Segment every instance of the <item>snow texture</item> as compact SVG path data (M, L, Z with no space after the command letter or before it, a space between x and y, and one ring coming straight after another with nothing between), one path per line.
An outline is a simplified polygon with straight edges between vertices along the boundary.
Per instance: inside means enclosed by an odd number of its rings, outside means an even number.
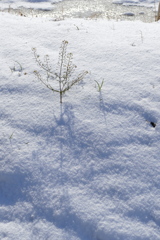
M0 83L0 145L0 239L5 240L108 240L160 240L160 128L159 124L160 114L160 73L159 69L160 61L160 22L149 23L120 21L122 22L102 20L67 19L63 21L52 21L52 19L28 18L0 12L0 27L1 31L0 42L0 62L1 68ZM31 49L35 47L41 58L48 54L54 70L56 70L60 46L63 39L69 42L67 51L73 53L73 63L77 64L76 74L85 69L89 72L82 82L68 90L63 99L63 104L59 104L59 94L53 92L44 86L34 77L33 70L41 71L36 63ZM100 84L105 81L99 93L96 81Z

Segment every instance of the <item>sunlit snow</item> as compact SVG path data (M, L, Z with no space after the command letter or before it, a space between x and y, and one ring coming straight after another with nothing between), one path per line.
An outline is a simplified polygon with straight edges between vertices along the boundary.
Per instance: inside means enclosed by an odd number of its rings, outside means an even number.
M27 17L0 12L0 61L1 65L0 86L0 183L0 239L5 240L131 240L160 240L160 128L159 124L160 112L160 22L144 23L140 21L121 21L98 19L84 19L76 18L57 21L51 18ZM57 71L57 65L61 43L64 39L68 42L67 52L73 54L73 62L76 66L75 75L83 71L88 71L82 82L74 86L64 94L62 105L59 101L59 94L48 89L32 73L36 70L43 74L42 69L36 64L33 54L32 48L36 48L42 60L48 54L53 71ZM38 2L44 6L45 2Z

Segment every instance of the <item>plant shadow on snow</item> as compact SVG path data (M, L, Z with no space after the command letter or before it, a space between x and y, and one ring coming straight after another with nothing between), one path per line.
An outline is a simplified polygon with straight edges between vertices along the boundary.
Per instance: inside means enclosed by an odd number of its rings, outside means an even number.
M55 135L57 134L58 139L62 144L66 144L67 143L71 147L74 141L75 136L74 135L74 119L75 117L73 112L73 108L71 104L63 104L63 107L61 103L60 108L60 116L58 119L55 115L55 120L56 124L60 131L54 131ZM62 145L61 146L62 148Z
M99 238L95 238L97 224L94 223L94 219L83 219L78 213L74 211L70 200L71 196L69 196L68 185L72 187L76 187L80 184L91 184L94 177L98 176L98 174L110 174L111 172L116 174L116 176L123 174L126 168L119 162L112 162L107 160L111 157L115 150L114 147L124 146L124 141L120 141L118 146L118 141L112 139L110 140L104 139L86 125L86 128L78 126L78 121L72 104L68 103L60 104L60 116L55 115L53 123L43 127L43 124L26 126L26 131L34 133L36 137L42 137L46 145L51 145L51 149L54 144L58 144L60 152L58 162L59 160L59 169L56 170L59 177L59 182L61 190L61 195L59 198L59 204L58 208L59 214L55 214L54 205L53 208L46 206L41 199L41 195L37 189L38 194L35 205L30 196L30 202L33 203L36 218L45 219L59 228L76 232L79 239L88 240L102 240L117 239L117 238L104 231L98 233ZM25 195L27 184L26 176L18 172L17 174L7 174L2 178L0 178L0 188L2 193L2 197L0 200L0 204L14 204L18 201L28 197ZM113 114L122 115L124 111L127 111L137 113L145 119L150 119L152 116L152 112L148 113L140 106L136 104L131 105L125 104L111 104L105 104L101 94L100 108L103 113L105 121L106 123L106 112L112 112ZM142 213L134 212L127 216L132 219L134 216L140 221L145 223L145 216L151 216L146 212ZM113 186L106 194L112 198L115 196L119 199L125 200L125 195L121 197ZM149 137L144 140L139 138L140 143L149 144L147 143L152 140ZM71 169L73 166L73 165L79 169L73 177ZM99 189L94 186L96 193L101 195L101 190L104 191L103 189ZM99 161L99 169L94 169L94 163ZM131 144L136 140L137 136L136 136L129 140ZM15 126L24 129L23 124ZM33 158L38 157L34 153ZM43 146L39 146L40 150ZM38 161L38 158L34 160Z
M28 182L27 179L27 175L18 171L12 172L1 172L0 175L0 205L14 205L16 202L25 200L26 202L27 196L26 194Z
M17 92L19 94L23 94L27 93L28 87L29 89L28 85L22 84L24 85L18 86L14 85L14 86L10 84L6 84L3 86L1 86L0 92L2 92L2 94L9 94L13 95L15 94L16 96ZM31 87L30 90L32 90Z
M116 233L112 232L111 234L106 231L100 230L96 234L97 225L94 221L94 219L83 219L81 215L74 211L71 203L70 202L70 197L68 191L68 184L75 186L82 184L90 184L95 176L99 174L97 170L93 170L90 162L101 160L105 160L105 165L103 163L99 163L99 167L102 164L99 170L101 174L109 174L114 171L116 175L123 174L124 166L119 163L111 163L106 161L111 156L114 151L114 146L117 146L117 142L112 141L107 143L105 141L95 142L95 133L90 130L90 128L81 128L79 129L77 125L77 121L72 104L66 103L60 106L60 116L54 116L54 126L47 129L43 129L42 132L36 132L45 138L46 144L51 144L53 137L59 143L60 153L59 160L60 162L58 171L60 187L62 192L59 201L59 215L55 214L54 209L55 206L52 208L40 205L35 207L36 214L39 218L43 218L52 223L57 227L61 229L67 229L67 231L75 231L79 239L88 240L103 240L108 239L117 240ZM83 166L83 172L77 172L76 176L71 176L69 171L71 159L74 159L75 163ZM116 197L117 198L125 201L125 194L120 194L118 190L113 186L106 194L112 198ZM139 221L143 222L143 218L147 212L143 214L133 214ZM106 106L102 99L100 103L105 118ZM112 111L124 111L124 109L114 108L115 105L112 106ZM94 186L96 193L101 195L100 190ZM126 235L122 235L120 239L124 239ZM136 139L132 139L133 143ZM131 219L132 216L127 215ZM84 167L86 163L86 170ZM69 165L67 168L66 165ZM78 178L78 181L75 179Z
M132 218L130 219L138 220L138 221L143 223L146 224L152 221L153 222L158 226L160 226L160 218L156 218L158 217L153 215L155 214L150 211L150 210L143 207L144 208L140 207L138 208L136 208L131 211L130 210L127 214L127 217Z
M105 104L102 100L101 108L103 112L108 112L106 113L112 112L114 114L118 115L122 115L126 112L134 112L136 116L137 115L141 116L144 120L144 124L146 121L150 123L152 122L155 123L157 122L157 119L153 116L157 114L156 113L153 109L149 110L146 108L149 106L141 106L140 104L134 103L129 103L122 102L120 105L120 102L113 102L113 104L108 104L110 103Z
M86 129L85 133L80 131L77 133L76 118L74 113L72 104L66 103L60 105L60 116L54 116L54 126L47 129L43 129L42 132L37 132L37 134L43 136L45 140L47 145L53 143L52 138L54 138L59 145L59 151L60 149L59 158L55 161L59 161L59 167L56 173L53 173L53 177L56 174L58 178L59 192L57 192L56 199L58 199L58 203L53 204L53 208L47 206L43 203L41 203L41 195L40 190L36 200L39 204L35 204L34 207L35 214L37 218L45 219L49 222L53 223L57 227L61 229L65 229L68 231L74 231L79 238L85 240L93 240L93 236L95 232L94 228L96 227L93 221L88 220L84 220L78 213L74 211L70 201L71 196L69 195L68 186L69 185L73 186L72 187L80 185L80 179L79 175L86 178L86 182L93 175L90 171L89 174L87 169L85 174L81 171L73 176L70 170L75 163L75 166L81 165L80 158L84 158L82 164L86 164L85 157L89 154L95 153L91 138L89 143L83 138L86 138L88 134L88 130ZM34 159L36 157L34 153Z
M74 110L72 104L66 103L68 104L63 104L63 106L61 106L61 113L59 118L55 117L55 121L56 125L52 130L52 134L51 135L55 137L59 142L60 143L61 155L61 162L67 161L66 157L64 154L66 150L75 160L75 162L78 161L78 163L83 163L81 156L83 159L87 159L87 154L90 158L91 159L87 161L93 160L97 160L97 156L100 159L109 158L107 157L111 155L110 151L106 151L105 146L106 148L106 144L105 140L101 139L101 135L100 135L96 137L94 136L98 134L94 132L94 129L90 129L90 127L88 123L85 128L82 121L82 128L79 124L78 126L78 121L74 113ZM99 140L96 142L97 138Z

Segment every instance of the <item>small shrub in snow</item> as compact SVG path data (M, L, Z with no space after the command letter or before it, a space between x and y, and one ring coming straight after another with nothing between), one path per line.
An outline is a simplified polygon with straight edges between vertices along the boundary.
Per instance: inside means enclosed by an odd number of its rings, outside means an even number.
M38 71L34 71L34 73L39 80L48 88L54 92L58 92L60 95L60 103L62 103L62 98L66 91L70 89L72 86L81 81L82 81L85 76L88 72L87 71L83 71L75 77L74 72L76 67L77 69L77 66L72 63L73 58L73 54L71 53L67 53L67 48L68 42L64 40L61 45L59 54L58 67L56 70L53 70L50 64L50 60L48 55L45 55L43 63L42 61L41 61L39 56L37 53L36 48L31 49L33 50L35 60L41 69L42 70L42 74Z

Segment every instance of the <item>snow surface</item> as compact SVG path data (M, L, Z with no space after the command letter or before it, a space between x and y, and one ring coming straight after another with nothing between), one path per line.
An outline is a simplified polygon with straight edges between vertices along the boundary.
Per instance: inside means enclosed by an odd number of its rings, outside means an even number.
M155 4L159 3L159 0L113 0L113 3L118 4L127 5L142 6L151 7L155 6Z
M0 239L7 240L103 240L160 240L160 128L159 124L160 114L160 40L160 22L148 23L137 22L97 20L69 19L62 21L52 21L52 19L28 18L0 12L0 62L1 66L0 85L1 96L0 101L0 141L1 145L0 154ZM73 53L73 61L77 66L77 74L85 69L89 72L81 84L72 87L64 97L62 106L59 102L59 95L46 88L34 77L33 70L40 70L34 60L32 48L36 48L42 59L44 55L48 54L55 70L61 43L64 39L69 42L68 51ZM100 83L105 80L100 93L95 80ZM151 126L150 122L156 123L156 127Z
M21 7L38 9L40 8L49 9L53 9L55 3L57 3L66 0L17 0L0 0L0 6L2 9L9 6L13 8L16 8ZM145 6L151 7L156 6L154 5L160 1L158 0L102 0L105 1L112 2L116 4L128 5L132 5ZM96 0L86 0L86 2L89 1L87 2L93 1L93 2L97 1L97 4L99 4L98 2L100 1ZM70 0L70 1L76 2L80 2L83 0Z
M21 1L13 0L0 0L0 5L1 9L3 9L7 7L16 8L22 7L26 8L43 9L53 9L55 3L61 2L63 0L43 0L45 1L41 0L19 0Z

